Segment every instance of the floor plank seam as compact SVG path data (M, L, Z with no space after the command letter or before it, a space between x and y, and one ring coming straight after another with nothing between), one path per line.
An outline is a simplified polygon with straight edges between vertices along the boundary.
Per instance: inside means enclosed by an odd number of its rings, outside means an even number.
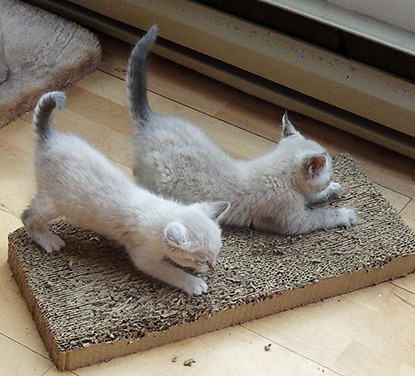
M344 376L342 374L321 363L318 362L313 359L306 356L290 348L267 337L248 328L243 324L240 325L240 326L254 334L255 334L265 339L271 343L275 344L279 346L304 358L320 366L320 367L324 367L325 369L329 370L337 375L342 376Z
M40 376L43 376L47 374L54 366L53 364Z
M414 304L403 298L397 294L393 292L392 293L393 295L399 299L404 303L406 304L413 309L415 309L415 304Z
M387 283L389 283L394 286L405 291L414 295L415 295L415 292L408 289L399 285L395 284L394 281L390 281ZM415 272L410 273L412 274Z
M410 199L399 212L400 215L404 210L405 210L407 206L411 204L411 202L415 199L410 197Z
M52 364L41 376L43 376L47 375L48 372L56 366ZM78 374L73 371L67 371L64 373L74 374L72 375L79 376L79 374Z
M0 211L10 215L18 219L19 219L21 218L12 213L2 207L0 207Z
M8 339L21 346L34 353L51 362L52 362L50 358L49 357L42 354L33 349L26 345L5 334L1 332L0 331L0 335ZM53 363L52 364L53 366Z
M412 200L412 197L407 195L407 194L401 192L389 187L384 185L380 183L376 183L378 182L375 183L382 187L392 191L396 193L400 194L404 196L410 200Z

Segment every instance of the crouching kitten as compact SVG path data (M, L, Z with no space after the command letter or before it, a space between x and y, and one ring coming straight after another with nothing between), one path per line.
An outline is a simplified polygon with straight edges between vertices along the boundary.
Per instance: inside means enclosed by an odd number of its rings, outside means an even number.
M289 121L287 113L283 118L282 136L278 145L268 153L250 160L235 159L218 146L201 130L186 120L177 117L160 115L152 111L147 100L146 83L146 71L147 55L157 36L157 27L153 26L134 48L130 58L127 77L131 111L134 123L132 140L135 165L134 174L137 182L157 194L176 199L184 203L190 203L202 200L225 200L231 202L231 207L221 218L221 223L239 226L251 226L285 235L303 234L317 230L339 227L350 227L356 223L356 216L352 208L314 208L310 205L322 201L340 192L341 185L332 181L333 171L331 158L325 149L319 144L302 136Z
M117 241L125 247L136 267L151 276L183 290L187 293L197 295L207 291L207 285L203 280L190 274L168 262L166 258L182 266L193 268L198 271L204 271L214 266L216 258L221 246L221 231L217 222L230 205L225 202L203 202L185 206L173 201L166 200L138 187L102 154L77 136L56 131L51 124L51 113L55 107L62 108L66 99L63 92L51 92L41 97L35 110L33 124L38 136L35 158L35 168L37 184L37 192L28 208L24 210L21 217L27 232L31 238L48 252L57 251L66 245L64 241L47 228L48 222L62 215L75 226L91 230Z

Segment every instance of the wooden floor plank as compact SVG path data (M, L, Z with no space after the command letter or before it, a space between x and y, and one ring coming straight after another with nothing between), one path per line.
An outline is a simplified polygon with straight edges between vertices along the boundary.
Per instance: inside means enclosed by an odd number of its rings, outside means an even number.
M149 101L155 111L168 115L179 116L191 122L195 123L201 128L207 132L211 138L233 155L239 157L252 157L266 152L274 147L274 143L259 136L250 133L219 120L193 109L171 100L163 97L157 94L149 93ZM95 72L94 80L87 81L82 81L81 86L75 85L68 93L68 110L72 110L72 106L77 109L76 112L94 121L107 127L110 127L129 136L131 132L131 121L129 117L128 110L125 106L112 102L110 107L119 115L116 120L113 118L109 119L105 113L95 109L108 104L108 91L104 86L94 83L101 77L105 76L106 82L110 81L110 88L115 92L119 102L126 102L127 98L127 94L123 92L125 86L125 82L113 77L109 78L104 72ZM70 96L75 97L75 99L70 99ZM73 102L77 103L76 107Z
M11 273L7 263L8 251L8 234L18 228L22 225L20 218L10 214L1 209L0 210L0 284L11 279Z
M0 209L0 324L0 333L9 337L43 356L47 357L48 355L25 303L15 282L7 262L7 252L8 248L7 237L8 233L22 226L20 219ZM16 357L21 351L21 347L16 346Z
M64 372L60 371L53 365L54 366L51 366L49 370L43 375L41 376L78 376L77 372L69 371Z
M414 294L415 294L415 273L412 273L407 276L402 278L395 279L389 283L402 288ZM415 310L415 305L414 308Z
M82 368L75 371L81 376L116 376L121 375L125 376L146 375L190 375L205 376L253 375L257 376L274 375L294 376L303 375L339 375L323 365L311 361L239 326L235 326L219 331L183 341L167 345L141 353L117 359L101 365ZM190 367L186 367L182 364L188 359L194 359L195 363ZM270 351L265 351L264 347L271 343ZM171 361L176 357L176 362Z
M0 159L0 179L1 183L0 196L0 206L7 212L17 217L20 217L21 211L26 207L34 193L35 189L35 181L32 157L34 145L34 140L33 133L29 124L20 119L0 129L0 144L1 148Z
M378 184L375 184L375 185L385 198L395 207L398 212L401 212L407 205L411 200L411 198L398 192L397 192L385 187Z
M410 354L414 347L415 326L411 323L415 318L415 295L407 292L388 283L379 285L345 295L333 298L321 303L314 304L245 324L243 326L276 342L302 355L321 363L342 374L389 376L394 375L407 375L402 370L410 370L415 373L415 358Z
M63 372L58 370L55 366L51 366L48 371L43 375L41 376L77 376L78 374L74 372L70 371Z
M0 373L3 375L29 376L41 376L51 367L52 363L51 361L33 352L12 340L0 334L0 359L1 369Z
M16 283L10 272L2 268L2 273L8 273L8 280L3 280L0 285L0 333L12 339L44 357L48 357L48 354L44 345L40 337L31 315Z
M151 55L149 62L148 71L152 78L148 83L149 90L191 107L202 111L208 114L213 115L226 105L239 91L226 85L218 86L218 82L191 70L178 65L155 55ZM121 79L125 79L125 72L127 67L127 63L132 46L126 43L120 42L101 34L100 37L103 47L103 58L99 68L103 71Z

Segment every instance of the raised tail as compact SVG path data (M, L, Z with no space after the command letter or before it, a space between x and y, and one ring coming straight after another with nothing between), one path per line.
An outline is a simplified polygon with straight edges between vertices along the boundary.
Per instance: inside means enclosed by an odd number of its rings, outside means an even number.
M33 123L35 130L38 135L40 140L44 142L51 136L54 130L51 121L51 114L54 108L60 109L64 106L66 99L66 95L62 92L56 91L44 94L39 100L37 104L34 112Z
M149 30L136 44L132 52L129 60L126 79L127 83L130 105L130 109L133 119L141 123L143 120L147 120L151 112L148 102L147 91L146 66L148 53L157 38L158 29L156 25L153 25Z

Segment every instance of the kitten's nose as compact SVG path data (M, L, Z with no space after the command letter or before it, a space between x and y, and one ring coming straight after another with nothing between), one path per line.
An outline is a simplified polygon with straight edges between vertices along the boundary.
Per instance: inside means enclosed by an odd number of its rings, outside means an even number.
M209 269L214 270L215 270L215 262L210 260L206 262L208 263L207 264L209 268Z

